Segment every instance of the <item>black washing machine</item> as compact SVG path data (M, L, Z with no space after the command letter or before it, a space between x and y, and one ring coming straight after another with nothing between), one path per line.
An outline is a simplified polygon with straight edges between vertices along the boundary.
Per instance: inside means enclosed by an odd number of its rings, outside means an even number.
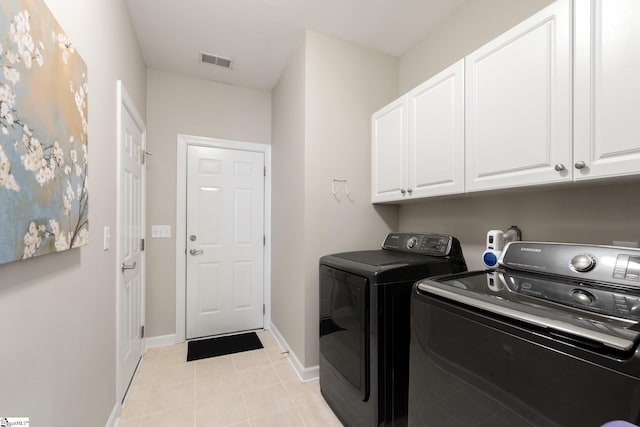
M620 420L640 425L640 250L620 247L546 242L511 242L502 251L498 269L429 278L416 283L412 293L409 398L409 426L420 427L460 426L469 427L597 427Z
M467 271L459 241L452 236L438 234L392 233L387 236L380 250L341 253L325 256L320 259L320 352L319 371L321 392L327 402L341 421L348 426L407 426L409 345L410 331L409 319L411 287L417 281L431 276Z

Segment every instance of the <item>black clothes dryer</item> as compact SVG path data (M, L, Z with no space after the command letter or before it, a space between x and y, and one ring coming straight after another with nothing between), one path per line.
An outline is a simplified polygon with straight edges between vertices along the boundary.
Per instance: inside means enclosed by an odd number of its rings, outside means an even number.
M390 233L379 250L339 253L320 258L320 358L319 365L320 387L323 396L340 420L347 426L407 426L409 342L410 332L409 318L411 287L417 281L431 276L467 271L459 241L452 236L436 234Z

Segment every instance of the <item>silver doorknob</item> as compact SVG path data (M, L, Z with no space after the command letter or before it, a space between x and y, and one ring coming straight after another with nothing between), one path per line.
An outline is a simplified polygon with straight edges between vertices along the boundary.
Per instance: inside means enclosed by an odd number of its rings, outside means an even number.
M408 195L411 195L413 190L410 188L406 191L410 194Z
M202 250L191 249L189 252L192 256L202 255L204 251Z
M402 195L403 193L403 196L406 192L407 191L403 188L400 189Z
M582 169L586 167L586 163L583 161L580 161L576 162L575 165L574 165L576 169Z
M554 169L559 172L564 171L566 169L564 165L561 163L559 163L555 165Z

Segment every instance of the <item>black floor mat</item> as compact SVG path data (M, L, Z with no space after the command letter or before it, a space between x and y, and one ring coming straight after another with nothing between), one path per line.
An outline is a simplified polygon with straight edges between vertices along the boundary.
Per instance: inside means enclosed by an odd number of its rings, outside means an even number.
M191 361L218 356L263 348L263 345L255 332L243 334L219 337L188 342L188 346L187 361Z

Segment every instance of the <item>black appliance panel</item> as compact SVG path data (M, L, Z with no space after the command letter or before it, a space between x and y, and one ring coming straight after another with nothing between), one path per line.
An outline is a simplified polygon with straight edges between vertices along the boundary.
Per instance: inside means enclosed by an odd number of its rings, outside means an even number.
M432 276L467 271L459 241L451 236L425 234L391 233L384 242L383 249L341 253L325 256L320 259L320 344L319 365L321 394L345 426L385 426L402 427L407 425L409 345L409 312L412 286L418 280ZM363 308L355 303L361 296L365 302L363 322L359 326L362 337L355 337L357 319ZM344 316L338 316L341 307L350 307ZM363 377L366 391L361 389Z
M370 383L368 372L369 359L368 350L368 321L369 313L367 312L368 282L366 278L323 265L320 265L320 279L322 283L320 299L320 340L324 356L334 369L355 387L363 401L368 400Z
M450 255L452 249L455 245L455 238L449 235L431 234L397 233L390 233L382 244L383 249L392 250L397 250L412 253L418 253L424 255L439 257Z
M416 286L412 295L409 404L409 426L463 426L598 427L611 420L625 420L638 424L640 420L640 356L637 349L625 355L609 355L561 341L522 324L475 310L420 291Z
M534 242L511 242L504 247L497 269L423 279L414 286L411 298L411 321L409 415L409 426L483 426L598 427L615 419L640 424L640 287L638 283L640 250L607 246Z

